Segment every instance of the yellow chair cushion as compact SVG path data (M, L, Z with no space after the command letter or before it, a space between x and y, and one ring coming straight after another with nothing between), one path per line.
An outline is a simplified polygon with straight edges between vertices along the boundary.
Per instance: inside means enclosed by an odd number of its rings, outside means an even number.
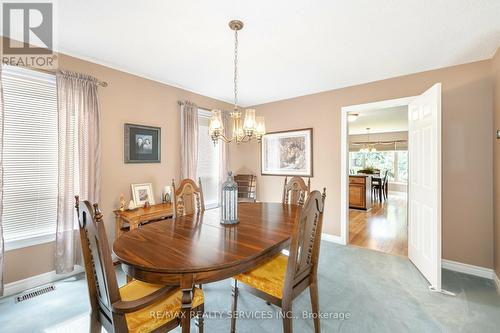
M252 287L273 296L281 299L283 290L288 260L288 256L280 254L269 261L250 271L234 276L235 279Z
M159 327L176 318L180 311L181 303L182 291L180 290L166 298L137 311L125 314L127 324L129 332L134 333L140 333L149 332ZM120 294L122 301L132 301L143 297L163 287L162 285L151 284L136 280L133 280L119 289ZM195 287L192 302L193 308L203 304L204 300L203 290Z

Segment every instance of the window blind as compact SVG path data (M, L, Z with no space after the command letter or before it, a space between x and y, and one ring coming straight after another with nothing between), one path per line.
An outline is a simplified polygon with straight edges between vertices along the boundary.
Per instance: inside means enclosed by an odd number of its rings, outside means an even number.
M58 165L58 126L56 76L16 67L3 65L2 78L4 105L4 198L3 219L4 237L6 242L51 234L55 235L56 230Z
M203 188L205 205L207 207L215 207L218 205L219 187L219 174L220 158L219 145L214 145L209 133L209 119L211 115L210 111L199 109L198 112L198 155L197 174L201 179Z

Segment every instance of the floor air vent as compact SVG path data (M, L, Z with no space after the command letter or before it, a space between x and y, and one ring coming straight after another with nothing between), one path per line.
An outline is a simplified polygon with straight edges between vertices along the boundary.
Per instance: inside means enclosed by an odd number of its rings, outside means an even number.
M55 290L55 285L51 284L34 289L32 289L19 296L18 295L15 299L16 303L31 299L35 297Z

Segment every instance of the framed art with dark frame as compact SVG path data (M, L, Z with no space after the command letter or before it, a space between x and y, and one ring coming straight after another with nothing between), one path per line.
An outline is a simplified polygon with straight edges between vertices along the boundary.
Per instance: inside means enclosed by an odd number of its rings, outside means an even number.
M132 124L124 124L124 163L161 163L161 158L160 154L161 150L161 127L156 127Z
M313 128L307 128L301 129L273 132L265 134L260 145L261 151L261 175L301 176L306 177L313 177Z

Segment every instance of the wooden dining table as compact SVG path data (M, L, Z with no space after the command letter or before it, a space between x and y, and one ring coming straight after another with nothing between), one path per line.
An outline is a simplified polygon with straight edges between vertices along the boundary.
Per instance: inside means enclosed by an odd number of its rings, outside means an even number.
M190 329L190 315L193 285L223 280L252 269L276 255L289 245L298 206L278 203L240 203L238 207L239 224L233 225L221 225L219 208L145 225L122 235L114 242L113 251L120 261L125 272L129 277L150 283L180 286L182 293L181 318L182 332L187 333Z

